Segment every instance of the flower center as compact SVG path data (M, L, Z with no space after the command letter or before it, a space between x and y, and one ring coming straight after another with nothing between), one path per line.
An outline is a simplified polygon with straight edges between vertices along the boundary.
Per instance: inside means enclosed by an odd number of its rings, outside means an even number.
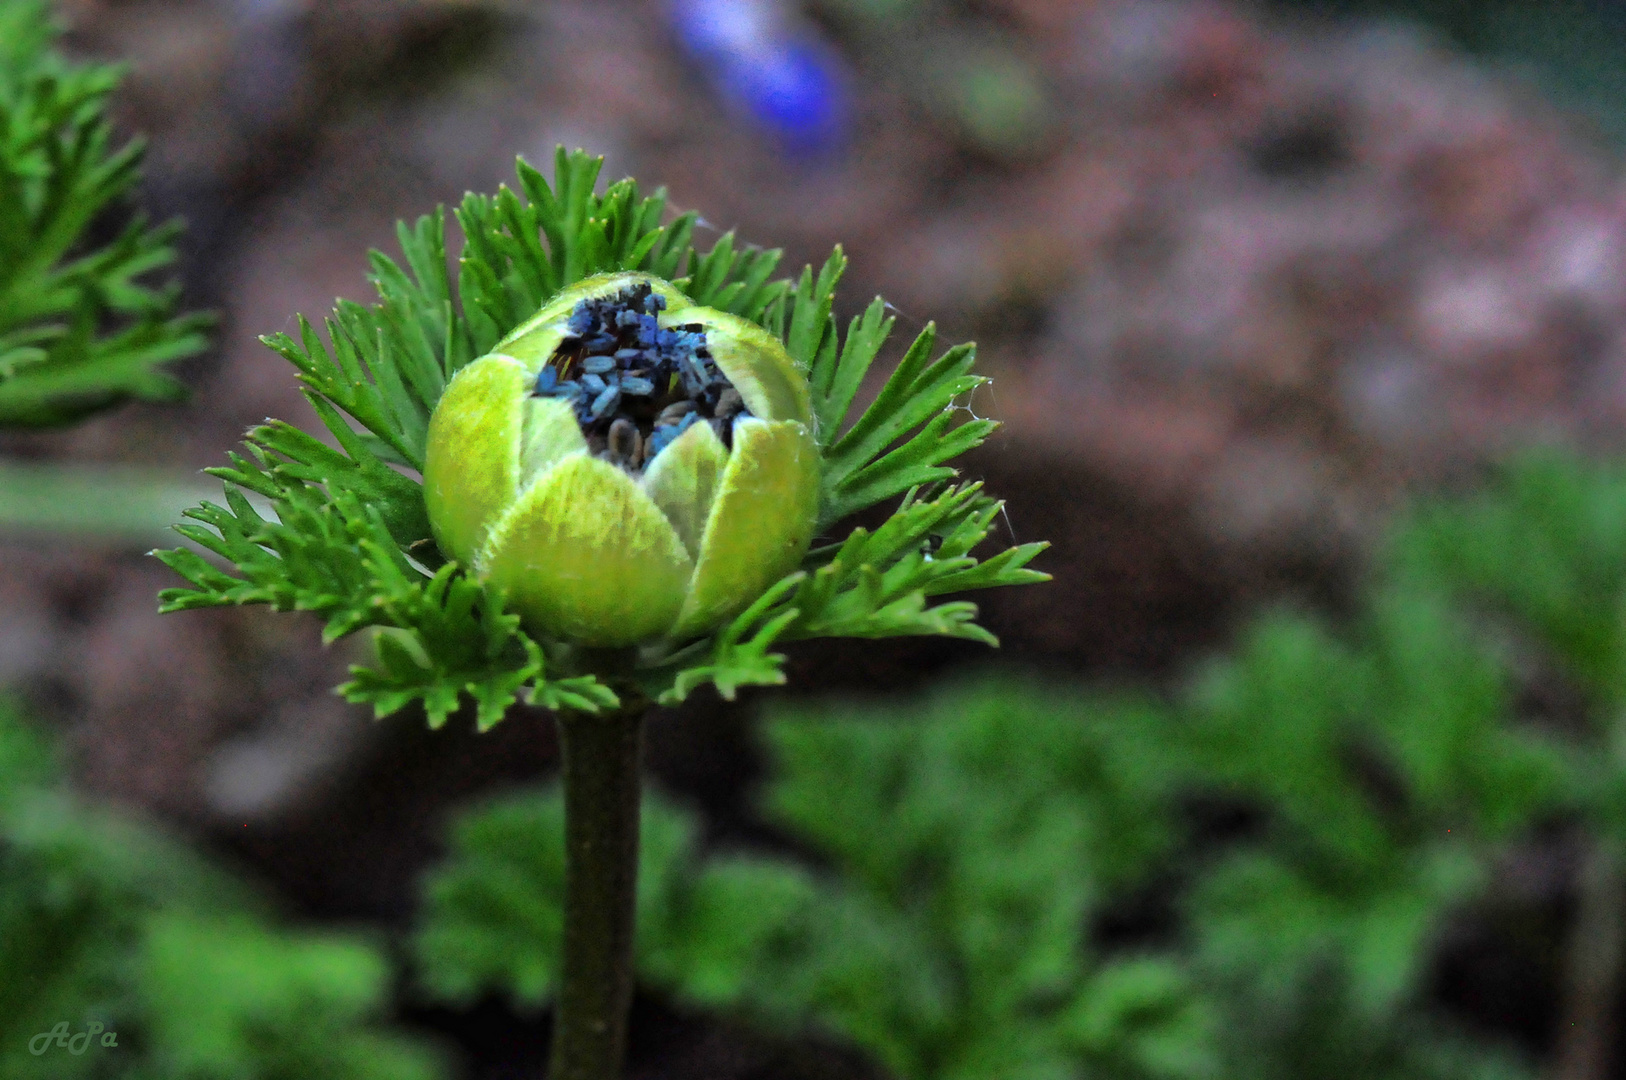
M633 473L642 469L689 426L709 421L726 447L730 446L733 422L749 415L740 395L712 360L701 323L661 328L657 317L667 300L640 283L608 297L578 301L568 319L568 333L538 374L535 395L570 400L591 452Z

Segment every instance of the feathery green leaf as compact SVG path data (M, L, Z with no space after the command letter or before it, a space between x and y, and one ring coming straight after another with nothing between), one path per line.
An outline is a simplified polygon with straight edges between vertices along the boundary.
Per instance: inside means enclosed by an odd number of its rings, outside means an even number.
M105 107L122 74L116 66L68 64L52 47L56 31L46 3L20 0L0 6L0 112L0 425L57 425L130 397L159 401L180 396L183 387L160 368L204 349L206 316L177 314L178 289L150 284L151 273L173 263L176 225L154 227L136 214L112 240L97 248L87 247L86 232L95 220L118 208L138 180L142 146L136 141L115 149Z

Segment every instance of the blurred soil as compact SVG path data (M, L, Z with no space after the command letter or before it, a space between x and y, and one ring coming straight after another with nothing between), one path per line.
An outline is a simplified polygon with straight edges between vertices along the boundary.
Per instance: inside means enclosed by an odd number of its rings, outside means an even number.
M507 180L516 152L542 164L557 142L605 153L607 178L631 174L747 240L787 248L787 269L818 261L840 240L853 260L843 294L848 315L879 291L897 306L900 338L936 317L949 340L977 338L993 384L967 406L1008 424L967 468L1007 500L1016 540L1049 539L1052 585L979 597L1006 661L1092 679L1176 678L1246 611L1270 599L1337 608L1388 513L1411 491L1467 483L1512 446L1539 441L1614 448L1626 408L1626 186L1592 133L1510 77L1484 71L1413 29L1376 23L1276 25L1239 6L1196 0L1007 0L943 9L947 22L882 35L835 3L813 15L853 65L854 132L844 150L821 159L789 154L719 104L673 44L659 5L610 0L522 3L258 0L78 0L63 5L76 51L131 63L118 119L151 139L145 197L155 214L189 219L183 273L191 303L220 311L219 348L182 369L195 395L182 407L127 407L70 432L0 439L12 455L208 467L264 416L315 424L286 365L256 341L345 297L366 300L366 249L393 247L393 222ZM545 774L556 750L544 717L520 713L482 737L461 717L436 733L406 714L377 725L330 694L358 644L322 649L312 620L254 610L156 616L165 569L139 554L17 542L0 559L0 679L20 687L67 737L81 784L203 834L308 917L405 921L448 810L469 796ZM703 808L719 840L778 844L751 813L753 697L735 704L700 699L652 724L649 765L665 786ZM866 1067L838 1048L770 1044L648 1001L639 1007L639 1075L738 1077L860 1076ZM1043 97L1022 142L992 142L914 86L909 65L941 41L990 40ZM992 656L959 642L833 643L795 649L790 692L892 690ZM534 1075L542 1030L491 1005L464 1017L423 1009L414 1018L510 1056L478 1059L479 1077Z

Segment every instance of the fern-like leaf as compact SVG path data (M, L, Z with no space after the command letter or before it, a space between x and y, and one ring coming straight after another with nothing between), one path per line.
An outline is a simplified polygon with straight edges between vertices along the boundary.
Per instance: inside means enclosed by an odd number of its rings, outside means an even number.
M71 65L53 50L54 29L46 3L20 0L0 6L0 183L0 425L42 426L64 423L125 398L173 399L183 387L161 370L164 365L203 350L205 316L177 314L178 290L149 283L152 273L173 262L176 225L155 227L136 215L113 240L98 248L87 248L86 232L94 221L116 207L138 180L142 147L136 141L117 148L104 111L121 75L112 65Z

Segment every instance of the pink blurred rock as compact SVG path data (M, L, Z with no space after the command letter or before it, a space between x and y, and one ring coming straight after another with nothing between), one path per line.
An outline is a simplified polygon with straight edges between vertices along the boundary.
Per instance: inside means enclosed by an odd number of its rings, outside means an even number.
M1077 92L1111 102L1088 119L1089 149L1051 167L1084 178L1091 154L1120 171L1114 181L1073 188L1079 205L1106 207L1077 239L1083 258L1051 257L1058 273L1048 341L1005 362L1040 368L1008 383L1004 400L1035 394L1007 412L1015 435L1068 450L1158 497L1186 504L1219 542L1269 552L1356 550L1378 532L1385 512L1403 493L1461 475L1525 442L1565 439L1600 448L1619 445L1626 393L1626 224L1616 171L1564 116L1531 93L1404 29L1349 23L1264 27L1236 8L1202 2L1123 2L1093 4L1078 24L1062 73ZM1133 197L1102 200L1093 187Z

